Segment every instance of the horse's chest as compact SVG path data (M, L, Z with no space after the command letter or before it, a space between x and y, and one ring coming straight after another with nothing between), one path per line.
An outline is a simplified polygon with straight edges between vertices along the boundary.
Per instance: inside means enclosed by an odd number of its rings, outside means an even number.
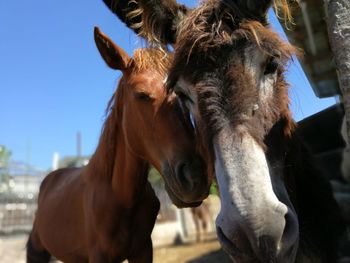
M131 210L125 209L119 209L110 214L110 216L106 216L104 221L99 224L103 229L103 231L98 231L100 237L97 239L100 240L102 248L113 258L115 258L119 260L128 258L133 253L138 251L149 241L159 209L159 200L153 195L146 198Z

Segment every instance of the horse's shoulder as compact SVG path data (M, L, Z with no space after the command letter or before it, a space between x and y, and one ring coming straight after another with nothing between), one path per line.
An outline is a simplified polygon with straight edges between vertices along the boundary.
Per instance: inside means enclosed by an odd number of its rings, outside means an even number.
M45 192L50 191L56 188L61 186L62 184L64 185L68 184L73 181L78 179L79 175L81 174L82 168L63 168L54 171L48 174L43 180L40 186L40 195L43 195Z

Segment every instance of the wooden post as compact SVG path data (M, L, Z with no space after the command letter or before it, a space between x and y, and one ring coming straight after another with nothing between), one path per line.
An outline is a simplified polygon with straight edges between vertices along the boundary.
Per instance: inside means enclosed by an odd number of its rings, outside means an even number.
M347 130L347 135L349 143L350 141L350 0L324 0L325 4L326 17L330 42L333 53L338 75L339 84L342 94L342 100L344 104L345 111L345 115Z

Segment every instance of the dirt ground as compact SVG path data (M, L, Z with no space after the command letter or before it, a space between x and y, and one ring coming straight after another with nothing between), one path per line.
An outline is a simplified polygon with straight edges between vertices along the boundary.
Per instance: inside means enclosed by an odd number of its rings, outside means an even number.
M21 236L1 237L0 238L0 262L3 263L25 263L25 245L27 236L25 235L19 235Z
M192 243L181 245L154 249L154 262L157 263L217 263L227 263L231 262L227 255L222 251L219 244L217 240L213 240L207 241L200 243Z
M180 245L163 247L154 249L154 263L213 263L218 262L223 263L227 263L231 262L221 249L219 244L216 239L211 239L198 244L193 242ZM25 249L26 235L17 235L19 236L5 237L0 237L0 263L25 263Z

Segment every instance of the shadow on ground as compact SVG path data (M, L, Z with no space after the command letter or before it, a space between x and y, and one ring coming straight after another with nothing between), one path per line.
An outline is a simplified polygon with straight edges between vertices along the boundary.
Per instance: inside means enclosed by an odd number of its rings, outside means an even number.
M220 250L213 251L206 254L204 254L196 258L195 258L185 262L187 263L211 263L215 262L226 263L230 263L232 262L228 256L222 249L218 249Z

